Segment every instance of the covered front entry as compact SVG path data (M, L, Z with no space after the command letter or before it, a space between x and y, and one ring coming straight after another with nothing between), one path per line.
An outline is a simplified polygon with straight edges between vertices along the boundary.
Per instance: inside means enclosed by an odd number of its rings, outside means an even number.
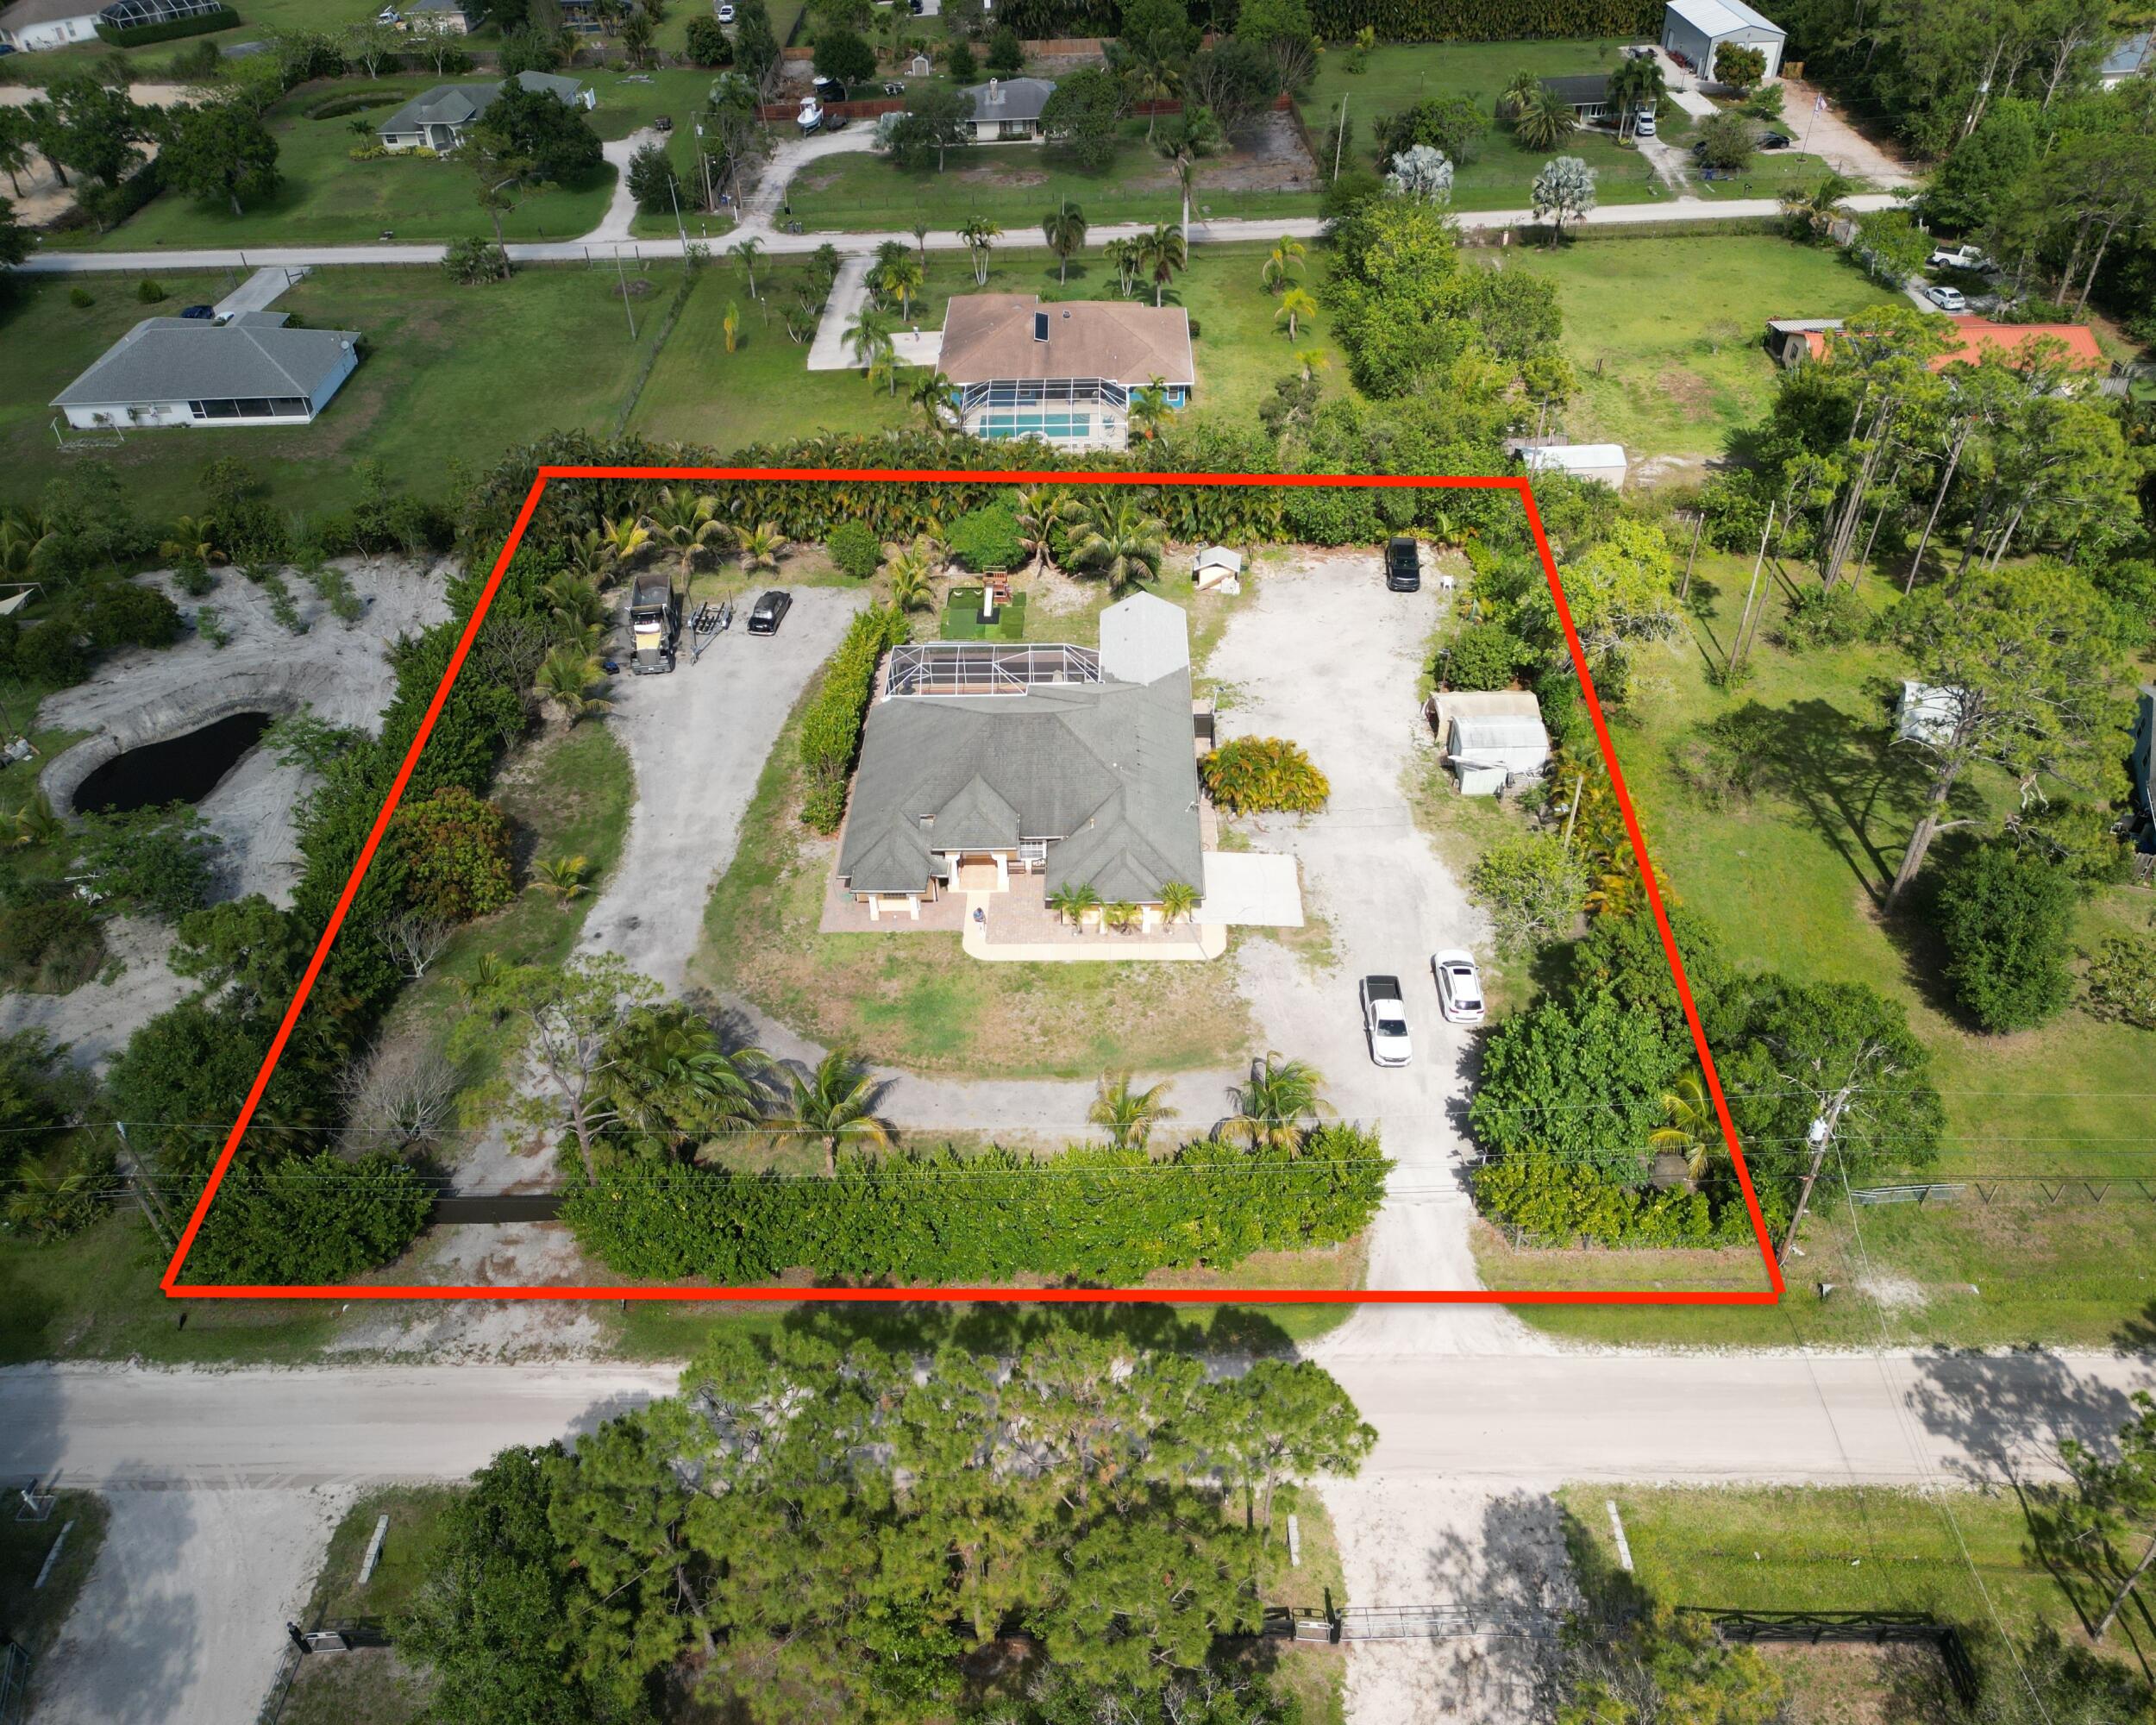
M982 853L959 853L954 859L954 884L961 892L974 893L1005 892L1010 888L1010 860L1007 852L986 852Z

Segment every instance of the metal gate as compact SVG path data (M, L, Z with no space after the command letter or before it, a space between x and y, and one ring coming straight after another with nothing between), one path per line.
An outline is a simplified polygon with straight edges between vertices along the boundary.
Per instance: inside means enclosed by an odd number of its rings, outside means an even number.
M1338 1640L1429 1640L1471 1638L1545 1639L1553 1636L1557 1627L1551 1617L1532 1612L1461 1604L1436 1604L1419 1606L1345 1607L1337 1615Z

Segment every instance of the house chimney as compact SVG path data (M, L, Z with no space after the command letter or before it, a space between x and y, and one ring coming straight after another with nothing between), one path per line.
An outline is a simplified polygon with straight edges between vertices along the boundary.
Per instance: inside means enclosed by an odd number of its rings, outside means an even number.
M1000 91L999 80L993 76L988 82L987 98L987 106L1000 105L1003 100L1003 95Z

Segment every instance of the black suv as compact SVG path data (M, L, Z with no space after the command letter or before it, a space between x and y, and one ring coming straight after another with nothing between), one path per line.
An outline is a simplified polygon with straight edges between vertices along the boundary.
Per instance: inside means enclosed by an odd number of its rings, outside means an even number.
M1418 592L1420 587L1420 565L1418 543L1413 538L1403 536L1392 538L1387 546L1385 556L1386 585L1390 591L1403 593Z
M774 635L792 604L791 594L783 590L768 590L761 596L753 608L746 626L749 633L758 635Z

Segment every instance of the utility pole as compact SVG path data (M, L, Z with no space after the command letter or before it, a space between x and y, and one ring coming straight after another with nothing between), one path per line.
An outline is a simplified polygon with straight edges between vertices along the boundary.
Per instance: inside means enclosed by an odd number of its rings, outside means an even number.
M636 330L633 316L633 310L626 290L625 273L617 247L615 257L617 272L617 280L624 302L630 335L633 344L636 338Z
M1753 603L1758 589L1764 557L1777 505L1777 500L1771 503L1745 604L1737 631L1730 649L1729 667L1733 674L1748 649L1749 636L1754 623Z
M177 1240L168 1216L164 1213L161 1195L153 1198L149 1176L133 1153L124 1122L115 1121L115 1129L125 1150L128 1166L125 1171L141 1211L168 1253L177 1250Z
M1813 1120L1806 1136L1811 1147L1811 1157L1799 1192L1798 1199L1777 1257L1777 1266L1784 1264L1804 1215L1826 1155L1854 1087L1853 1081L1829 1098L1822 1113Z
M1341 99L1339 126L1336 139L1336 151L1332 178L1336 182L1339 173L1341 157L1344 150L1344 135L1347 121L1348 97L1344 93Z
M677 229L686 260L687 254L687 242L685 225L679 205L678 192L678 183L668 165L668 184L669 194L677 223Z

